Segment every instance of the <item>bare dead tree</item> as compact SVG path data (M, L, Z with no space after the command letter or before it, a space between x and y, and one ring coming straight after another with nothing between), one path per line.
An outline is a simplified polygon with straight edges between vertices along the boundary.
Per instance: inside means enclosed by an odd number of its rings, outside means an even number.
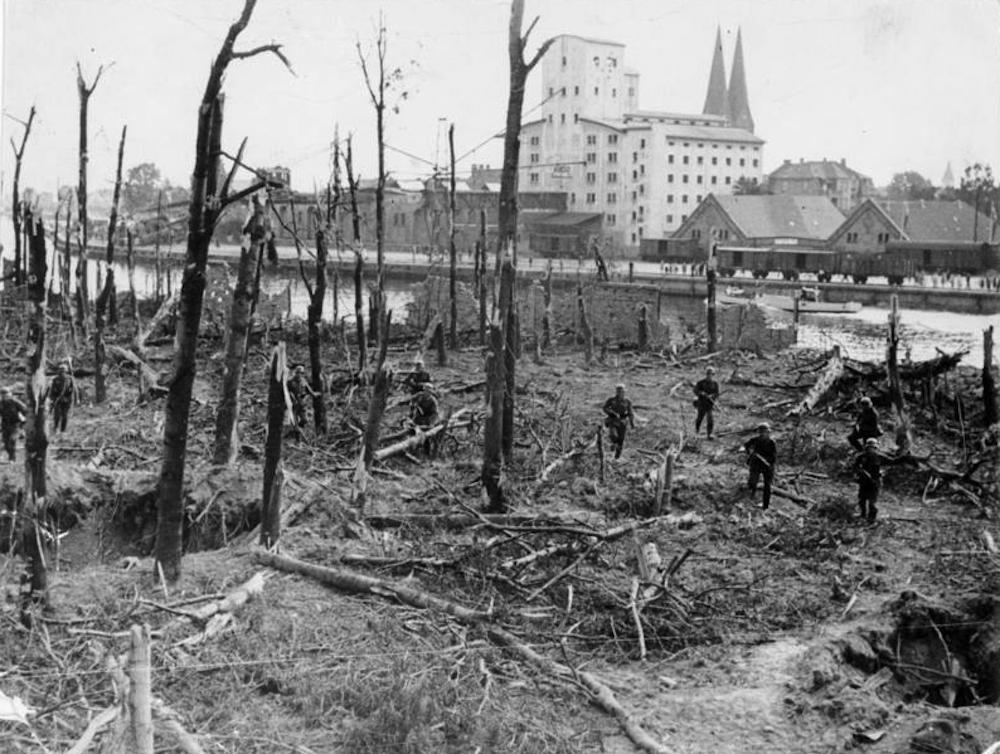
M104 262L105 267L104 284L96 302L95 313L94 353L95 357L95 403L103 403L107 397L104 368L105 354L104 332L109 308L114 312L116 293L113 263L121 186L123 156L127 130L127 126L123 126L118 152L115 184L107 234L106 256Z
M163 297L162 272L160 240L160 225L162 217L162 205L163 193L162 189L158 192L157 201L157 210L155 226L154 247L154 260L155 282L154 294L157 305L162 301Z
M180 578L184 510L183 488L190 405L197 364L196 357L206 278L205 274L210 241L217 221L226 206L255 192L267 183L262 181L243 191L228 196L228 186L219 187L219 165L223 119L223 96L221 90L224 73L231 62L267 52L273 53L290 67L278 44L268 44L245 51L233 50L237 38L249 22L257 0L246 0L241 15L231 26L213 63L198 111L196 144L189 210L187 246L181 289L174 361L165 410L164 447L158 487L158 520L154 557L165 578L172 582Z
M381 424L392 384L392 373L385 363L387 353L391 320L391 311L386 311L384 296L377 290L374 295L382 296L378 310L385 312L383 322L379 330L382 334L379 347L372 387L370 394L368 413L363 440L363 456L365 468L369 468L374 460L379 440Z
M12 216L14 231L14 276L13 280L15 287L24 284L24 269L29 266L26 262L27 251L22 251L22 210L19 189L19 185L24 153L31 128L36 112L34 105L30 109L28 119L20 123L25 127L19 148L11 138L11 145L15 160L15 167L12 186Z
M520 146L520 132L526 81L529 74L552 45L554 37L544 41L529 61L525 61L524 53L531 33L540 18L535 17L522 37L521 32L524 13L524 0L512 0L508 39L508 51L510 68L508 100L499 204L497 251L498 256L509 245L513 245L513 264L517 265L518 183L518 173Z
M375 196L376 205L375 220L377 259L376 288L380 293L384 291L385 264L384 259L384 193L386 176L385 167L385 144L384 137L386 102L386 89L402 74L398 68L390 72L386 72L386 58L388 39L383 16L380 12L375 44L375 71L370 71L367 59L359 39L356 46L365 85L376 114L376 128L378 169ZM374 342L379 343L379 328L382 318L382 313L374 308L370 314L371 336ZM383 297L372 297L371 302L376 303Z
M88 145L88 119L89 101L105 69L103 65L99 67L92 83L88 86L85 82L79 62L77 62L77 86L79 98L79 174L77 194L78 216L78 237L79 255L76 268L76 314L80 331L85 334L87 330L87 320L89 316L89 307L87 246L89 235L89 230L87 210L87 168L89 160Z
M242 243L236 282L229 316L223 376L217 412L213 454L213 463L217 465L229 465L235 460L238 443L239 398L243 373L246 361L254 305L257 295L257 284L262 255L262 248L270 232L270 226L265 209L258 196L252 197L252 212L243 229L246 242Z
M509 456L509 451L505 451L504 426L507 396L508 376L507 372L510 362L506 354L509 337L507 327L511 322L510 309L512 304L515 273L512 261L508 255L501 266L499 298L501 309L498 321L490 325L489 348L485 366L486 376L486 395L487 411L484 426L484 451L481 480L488 497L488 511L501 512L506 509L506 493L503 478L503 459Z
M367 346L363 310L363 279L364 261L360 246L360 215L358 205L358 180L353 171L353 160L352 137L348 136L345 160L345 167L350 199L352 228L355 257L354 285L355 299L355 314L356 332L358 347L358 375L363 373L367 363Z
M48 442L45 425L45 407L48 389L45 373L46 325L46 249L43 223L40 218L36 222L29 209L24 216L28 235L28 246L26 250L29 266L27 281L31 315L28 339L27 370L27 417L25 439L26 460L25 465L25 492L18 518L20 529L20 549L28 565L27 586L22 595L22 622L30 622L30 606L47 604L47 569L43 543L44 519L46 512L46 462Z
M134 233L130 224L126 226L126 262L127 278L129 293L129 300L134 326L137 334L141 329L140 311L135 283L135 266L134 243Z
M457 317L457 265L456 232L456 163L454 141L454 122L449 127L448 137L449 141L450 169L449 211L449 249L450 253L449 296L450 300L449 347L453 350L458 350Z
M999 422L996 383L993 371L994 325L983 330L983 353L982 386L984 409L984 426L989 427Z
M285 344L281 341L273 351L271 362L268 397L268 419L263 476L262 509L260 544L268 548L274 547L280 536L281 489L283 484L282 453L284 423L289 399L287 393L287 372Z

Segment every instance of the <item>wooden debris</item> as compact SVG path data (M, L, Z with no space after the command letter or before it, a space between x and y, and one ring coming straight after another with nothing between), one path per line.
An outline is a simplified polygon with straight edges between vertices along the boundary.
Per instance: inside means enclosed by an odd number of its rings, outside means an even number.
M813 409L820 400L831 390L836 386L844 371L844 365L839 346L834 346L832 354L820 376L804 398L788 412L788 416L800 416Z

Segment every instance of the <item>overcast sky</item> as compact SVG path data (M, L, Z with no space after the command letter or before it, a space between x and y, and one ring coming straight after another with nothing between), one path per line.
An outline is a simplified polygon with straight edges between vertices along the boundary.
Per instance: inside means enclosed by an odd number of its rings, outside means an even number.
M704 100L716 27L722 25L728 73L737 28L742 26L750 103L758 135L765 139L765 172L787 159L847 158L848 164L884 185L894 172L914 168L938 184L949 160L957 177L968 162L979 160L1000 168L1000 0L527 0L527 17L542 16L530 44L563 32L625 42L627 65L641 72L640 107L699 113ZM122 124L129 124L125 167L151 160L175 183L187 184L192 166L196 110L211 61L244 0L4 0L3 112L23 119L34 102L39 112L26 155L22 183L45 190L76 181L78 132L75 63L79 59L89 80L103 62L108 67L90 102L91 187L111 186L114 154ZM227 77L224 146L234 152L243 136L249 137L247 160L255 165L288 164L295 188L307 190L326 179L334 124L355 135L356 160L365 176L374 174L374 117L360 76L355 41L370 49L380 4L367 0L260 0L239 48L275 41L283 43L296 76L270 55L232 64ZM389 168L403 177L420 177L447 159L446 122L455 121L457 152L462 155L502 128L507 94L506 29L510 4L505 0L386 0L382 5L390 38L389 64L403 68L407 98L389 118L387 142L428 162L389 152ZM21 128L7 116L2 120L4 191L9 191L13 166L8 142ZM462 161L460 173L473 162L500 163L501 145L494 139ZM528 82L525 115L542 99L539 71Z

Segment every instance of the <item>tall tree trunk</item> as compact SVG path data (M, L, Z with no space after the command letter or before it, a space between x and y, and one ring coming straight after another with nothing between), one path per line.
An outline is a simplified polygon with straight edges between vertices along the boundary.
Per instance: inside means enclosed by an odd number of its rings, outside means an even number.
M315 282L310 298L307 314L308 340L313 396L313 413L316 436L322 436L326 434L328 427L326 407L326 387L324 383L320 332L323 304L326 295L327 283L327 268L328 252L326 232L323 228L318 228L316 234L316 255Z
M118 152L116 175L107 235L106 257L104 261L106 275L103 286L96 303L94 346L95 362L95 403L103 403L107 398L104 368L105 354L104 332L109 308L114 312L116 295L113 264L114 260L115 234L117 229L118 209L120 197L122 168L127 126L123 126Z
M155 300L158 306L163 298L162 269L161 259L160 236L160 224L162 216L162 203L163 193L162 190L158 192L157 205L157 212L155 225L154 248L155 290Z
M386 311L384 297L377 290L374 295L384 298L378 303L377 311L385 312L383 323L379 329L381 336L373 383L370 396L367 420L363 440L364 455L363 453L365 469L370 468L375 456L375 452L378 448L381 424L392 382L392 375L390 370L386 368L385 363L389 338L389 331L391 320L391 312Z
M20 286L25 283L23 271L31 262L27 259L30 250L22 249L23 230L22 225L22 210L19 189L19 185L24 152L36 111L33 105L30 109L28 118L24 125L24 131L19 149L13 146L15 161L15 167L12 185L12 217L14 232L14 276L13 281L15 286Z
M582 284L578 280L577 289L577 298L580 329L580 337L584 347L585 361L588 366L592 363L593 353L593 332L588 319Z
M29 264L28 297L31 304L31 319L28 338L27 373L26 395L28 412L25 437L25 493L19 518L21 551L28 564L28 583L22 600L22 620L29 615L27 608L31 605L46 605L48 597L46 564L42 537L43 521L46 514L46 466L47 446L45 402L49 391L45 374L46 322L46 306L45 283L47 270L44 228L41 218L35 222L29 210L25 217L29 240L26 252Z
M502 422L505 385L504 335L501 327L496 324L491 324L489 334L490 345L485 362L486 382L486 416L484 426L484 444L481 480L488 499L487 512L504 512L506 508L506 496L504 488L502 454Z
M514 265L517 265L517 241L518 207L517 200L521 121L526 80L529 74L555 40L549 39L542 43L530 61L525 62L524 53L528 38L538 19L532 22L522 37L521 33L524 11L524 0L512 0L508 33L509 81L509 91L504 139L504 152L499 200L498 237L498 249L504 249L511 245L513 249L512 256Z
M987 428L999 422L995 379L993 373L993 361L994 329L992 325L983 331L983 361L982 382L984 409L984 423Z
M77 66L77 86L79 98L79 171L77 195L79 234L79 255L76 268L76 313L81 333L86 333L90 306L89 302L87 249L89 234L87 207L87 168L89 160L88 145L88 119L89 99L97 85L103 72L103 65L99 68L92 84L88 87L84 81L81 68L78 61Z
M547 264L546 274L543 284L543 299L544 305L542 321L542 349L548 349L551 347L553 330L552 323L553 314L552 311L552 280L553 270L551 260Z
M363 373L367 364L367 347L363 308L363 280L364 260L360 250L355 250L355 262L354 279L356 334L358 345L358 371L359 375Z
M454 141L454 124L452 123L449 128L450 180L449 205L449 234L450 268L449 290L450 302L450 320L449 347L453 350L458 350L458 336L457 281L457 261L456 236L456 163Z
M156 543L154 556L166 579L176 581L180 576L184 508L183 487L190 406L195 375L198 338L206 280L205 275L209 246L216 221L226 204L217 201L223 113L222 79L228 65L234 59L244 58L269 50L284 59L276 45L267 45L245 52L233 52L234 42L249 22L257 0L246 0L240 18L232 24L211 69L198 113L195 155L189 210L187 245L181 288L173 370L165 407L164 448L158 487L158 514Z
M129 301L131 309L131 314L135 328L137 334L141 328L140 313L135 282L134 236L131 227L126 226L126 262L129 293Z
M285 346L282 341L275 348L272 355L270 373L268 399L268 418L263 475L262 510L260 544L268 548L273 547L280 537L281 486L283 481L282 456L283 433L287 402L287 374Z
M478 290L479 300L479 339L481 347L486 345L487 318L486 314L487 306L486 298L487 294L486 277L486 261L487 257L486 234L486 209L480 208L480 228L479 245L477 251L479 258Z
M891 311L889 317L889 328L887 352L887 369L890 397L896 414L896 440L900 453L904 454L909 452L911 445L909 422L901 386L898 365L899 324L898 296L894 294L891 297Z
M239 444L238 437L239 403L242 378L246 360L254 306L257 294L257 277L263 245L270 229L267 216L259 199L256 195L253 200L253 212L243 230L248 242L242 248L230 312L224 369L216 420L213 457L213 463L217 465L229 465L235 460Z
M718 351L717 330L717 314L716 291L717 274L711 258L706 266L707 300L707 346L709 354ZM713 260L715 251L713 246Z
M517 354L519 349L518 340L516 310L514 302L515 269L509 254L501 269L499 300L499 316L504 338L504 346L502 354L504 365L503 373L504 379L501 426L503 458L508 464L511 460L513 448L514 420L514 400Z

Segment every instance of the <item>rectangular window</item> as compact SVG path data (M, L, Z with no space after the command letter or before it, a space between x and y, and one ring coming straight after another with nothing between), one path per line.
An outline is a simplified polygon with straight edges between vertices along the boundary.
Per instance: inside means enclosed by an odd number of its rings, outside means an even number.
M638 161L638 152L633 152L632 154L634 163Z
M612 226L616 224L616 215L612 213L606 214L606 220L608 224Z
M757 168L759 165L759 160L755 158L754 158L752 162L754 168Z
M637 220L637 212L635 211L633 211L631 215L631 218L633 222L636 222Z
M725 162L727 166L731 166L732 164L732 158L728 157L727 156Z
M674 181L674 174L668 174L667 177L667 182L669 183L673 183Z
M684 204L688 203L689 197L689 196L685 194L686 195L682 195L682 199L681 203L685 203Z
M596 201L596 194L594 193L587 193L586 198L586 203L589 204L594 204Z
M683 155L682 160L682 162L685 166L689 164L689 156L687 155Z
M701 203L703 197L700 194L696 196L696 203Z
M703 157L699 155L698 157L697 155L696 161L698 165L703 165L704 161Z
M746 164L745 158L740 158L739 161L739 166L741 167L745 167L745 162Z
M586 154L586 162L589 163L596 163L596 153L591 152Z
M586 175L586 181L588 184L592 184L596 183L596 173L592 172L588 172Z
M689 183L689 175L685 174L683 175L682 176L682 183L687 184Z
M564 85L561 89L561 96L565 97L567 92L565 87Z
M549 87L549 97L552 97L554 94L554 89L553 87Z
M633 180L637 180L638 176L638 171L634 170L632 172L632 178Z
M529 184L539 184L539 173L529 173Z
M674 164L674 156L673 154L669 154L667 160L668 164Z
M564 113L563 112L560 116L560 122L563 124L565 124L566 120L566 114Z
M711 159L711 163L714 167L715 166L718 164L718 158L715 156L714 155Z
M617 163L617 161L618 153L614 152L610 152L612 153L608 153L608 162L613 163Z
M645 175L644 163L639 166L639 169L640 175Z
M674 195L670 194L671 195L667 195L667 203L671 205L674 201Z
M618 135L616 134L609 134L608 137L608 144L610 145L617 144L618 142Z
M640 149L645 149L646 145L646 141L643 137L643 139L640 139Z
M599 95L599 87L594 86L594 96Z
M596 145L597 139L596 135L592 134L588 134L586 138L586 143L589 147L589 145Z
M537 136L531 136L529 141L531 146L538 146L541 139Z
M732 181L731 176L726 176L725 179L725 185L731 185Z
M668 225L673 223L675 217L671 214L667 214L666 217L666 222Z
M609 183L613 183L617 182L618 176L618 174L613 172L607 174L607 182Z
M701 230L699 229L692 229L691 233L691 237L694 239L700 239L701 235Z
M538 153L531 153L529 158L531 163L537 163L540 161Z
M852 244L858 241L858 232L848 232L846 235L846 239L847 243Z
M717 176L712 176L710 177L710 181L711 185L717 185Z
M617 194L613 193L609 193L607 196L607 203L612 204L616 203L617 199Z
M579 121L579 115L578 113L574 113L574 123L578 123ZM578 137L574 137L574 139L576 138Z
M640 195L644 195L644 184L640 184L638 188L638 192Z
M616 88L612 88L612 96L614 99L617 95L617 91Z
M681 217L681 223L685 223L688 218L688 215L684 214Z

